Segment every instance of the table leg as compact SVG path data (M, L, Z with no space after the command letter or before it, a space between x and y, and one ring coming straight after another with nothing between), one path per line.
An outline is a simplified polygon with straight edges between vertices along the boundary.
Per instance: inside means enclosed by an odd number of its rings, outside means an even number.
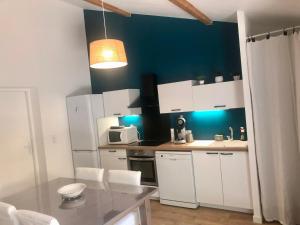
M146 199L145 199L144 203L141 205L139 209L140 213L140 217L141 225L151 225L151 212L150 199L148 198Z

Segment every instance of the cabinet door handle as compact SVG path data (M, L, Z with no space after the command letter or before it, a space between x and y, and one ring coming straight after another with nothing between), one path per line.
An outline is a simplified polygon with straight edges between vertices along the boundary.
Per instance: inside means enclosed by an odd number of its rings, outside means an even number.
M117 158L120 160L127 160L127 158Z
M171 109L172 113L173 112L181 111L181 109Z
M233 153L221 153L221 155L233 155Z
M114 153L117 151L115 150L110 150L107 152Z
M218 155L220 153L215 152L217 153L213 152L206 152L206 154L211 155Z
M112 115L119 116L122 114L120 113L115 113Z
M227 106L225 105L215 105L214 108L225 108Z

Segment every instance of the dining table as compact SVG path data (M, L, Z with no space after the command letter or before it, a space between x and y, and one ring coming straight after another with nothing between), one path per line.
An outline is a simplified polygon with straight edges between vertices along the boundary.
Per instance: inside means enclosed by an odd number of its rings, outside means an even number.
M151 216L150 199L151 195L155 193L157 189L153 187L128 185L124 184L101 182L68 178L58 178L51 181L47 182L41 184L8 197L3 198L0 201L14 205L18 209L30 210L49 215L57 219L60 225L110 225L114 224L131 212L138 211L140 214L141 225L151 225ZM57 192L59 188L74 183L83 183L87 186L82 195L75 199L71 200L63 199L61 195Z

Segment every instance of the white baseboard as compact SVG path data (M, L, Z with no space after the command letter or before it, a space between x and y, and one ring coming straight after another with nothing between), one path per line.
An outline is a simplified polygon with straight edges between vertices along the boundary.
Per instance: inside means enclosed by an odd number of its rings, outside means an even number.
M204 203L200 203L200 207L202 207L213 208L226 210L239 212L251 214L253 213L253 210L251 209L247 209L232 207L224 206L209 204Z
M160 199L160 203L163 204L174 206L189 208L190 208L194 209L198 207L200 205L197 203L192 203L184 202L174 201L170 200Z
M263 222L263 220L261 216L257 216L253 215L253 222L258 224L262 224Z

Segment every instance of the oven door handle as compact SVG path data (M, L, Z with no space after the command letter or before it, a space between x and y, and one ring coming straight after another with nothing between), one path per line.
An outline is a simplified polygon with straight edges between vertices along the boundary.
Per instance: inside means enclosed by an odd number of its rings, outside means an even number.
M148 158L142 158L130 157L127 159L135 161L153 161L156 159L154 157Z

